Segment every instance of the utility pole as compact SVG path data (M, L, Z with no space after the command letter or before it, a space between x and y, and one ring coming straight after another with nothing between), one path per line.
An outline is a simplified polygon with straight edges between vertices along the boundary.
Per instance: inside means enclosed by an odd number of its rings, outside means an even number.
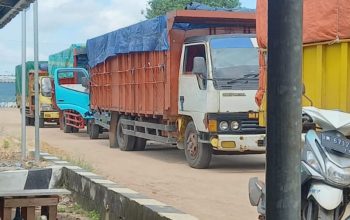
M22 90L21 99L21 155L22 161L26 159L27 155L26 144L26 11L25 9L21 12L22 14L22 64L22 72L21 76L22 80L21 85Z
M267 96L267 153L266 176L266 194L267 198L266 209L266 218L269 220L301 220L301 180L300 176L301 170L300 166L301 154L300 150L301 142L301 116L302 112L301 108L302 86L301 69L302 59L302 0L268 0L268 63Z
M39 123L39 82L38 78L39 78L38 74L39 70L38 55L38 7L38 0L34 1L33 10L33 17L34 37L34 68L35 72L34 76L35 92L35 160L39 162L40 156L40 144Z

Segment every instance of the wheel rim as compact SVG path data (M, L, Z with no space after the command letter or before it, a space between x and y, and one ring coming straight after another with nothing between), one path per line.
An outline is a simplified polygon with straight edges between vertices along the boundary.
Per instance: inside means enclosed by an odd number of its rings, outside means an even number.
M198 155L198 149L199 151L198 143L198 139L196 134L194 133L190 133L187 139L186 144L186 149L189 154L189 156L193 159L197 157Z

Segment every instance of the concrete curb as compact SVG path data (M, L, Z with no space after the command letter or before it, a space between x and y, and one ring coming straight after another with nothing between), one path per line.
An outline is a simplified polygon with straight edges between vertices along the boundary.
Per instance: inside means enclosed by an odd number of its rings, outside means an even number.
M71 165L69 162L60 160L60 159L47 153L41 153L42 158L51 162L58 166L62 166L62 170L61 183L69 190L70 190L77 201L84 209L97 211L101 214L101 219L142 220L198 220L198 218L180 211L174 208L156 200L148 198L141 194L128 188L123 187L113 182L95 174L87 171L78 166Z

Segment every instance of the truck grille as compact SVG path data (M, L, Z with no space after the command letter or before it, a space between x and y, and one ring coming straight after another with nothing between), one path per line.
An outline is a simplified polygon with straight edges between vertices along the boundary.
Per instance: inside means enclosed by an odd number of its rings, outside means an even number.
M260 127L259 124L258 120L242 120L240 124L241 124L240 129L243 133L263 133L265 132L265 128L264 127Z

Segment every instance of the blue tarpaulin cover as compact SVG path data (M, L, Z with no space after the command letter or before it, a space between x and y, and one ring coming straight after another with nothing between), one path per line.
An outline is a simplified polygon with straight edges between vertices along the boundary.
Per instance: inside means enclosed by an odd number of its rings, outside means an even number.
M167 21L166 16L160 16L155 18L148 20L114 31L92 39L87 40L87 51L89 62L89 66L93 67L100 63L104 62L107 58L119 54L134 52L155 51L161 51L168 50L169 46L167 38Z
M155 18L144 21L138 23L112 32L87 40L86 47L87 45L87 53L90 67L93 67L100 63L104 62L108 58L120 54L134 52L161 51L165 51L169 49L169 46L167 32L167 16L160 16ZM206 10L213 11L222 10L236 12L253 12L256 10L244 9L246 8L229 9L215 8L197 3L193 3L187 6L187 10ZM214 24L199 24L179 23L175 23L172 28L176 29L187 30L212 27L224 26L226 25Z

